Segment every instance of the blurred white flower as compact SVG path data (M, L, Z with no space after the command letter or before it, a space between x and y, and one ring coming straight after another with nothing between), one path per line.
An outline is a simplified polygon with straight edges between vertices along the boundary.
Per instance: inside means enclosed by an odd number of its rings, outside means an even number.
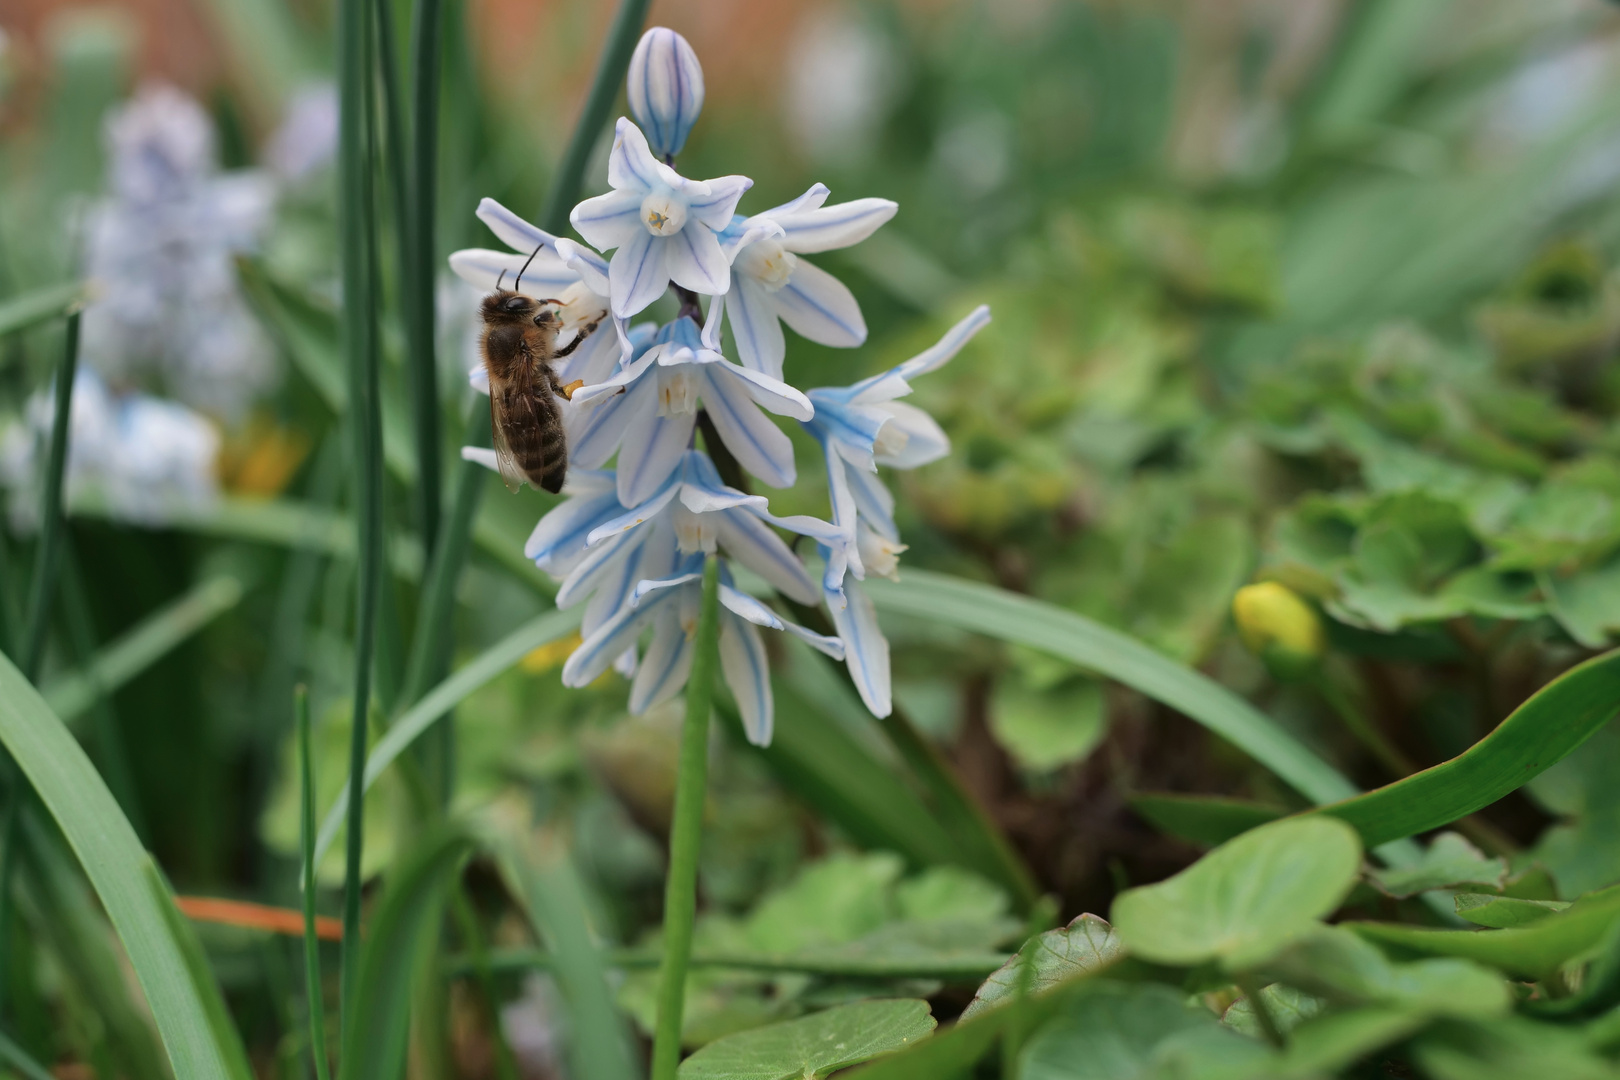
M177 403L137 393L115 395L95 373L81 369L74 383L64 497L70 502L86 501L102 506L114 518L138 524L159 525L178 516L207 511L219 497L216 464L221 439L212 421ZM19 530L37 527L41 459L53 423L54 393L48 390L31 396L23 417L0 431L0 480L10 492L9 516Z
M807 18L808 23L794 37L784 101L788 129L808 157L827 166L849 166L869 157L902 83L898 75L899 58L889 40L865 21L846 12L821 10Z
M338 137L338 101L336 87L330 83L319 83L302 88L293 94L280 123L265 145L264 158L267 165L284 181L297 183L317 172L332 161L336 153Z
M93 209L88 224L88 270L98 297L85 313L83 359L115 384L154 381L184 402L231 420L272 381L274 371L271 345L238 291L233 259L237 253L251 250L270 220L275 189L269 175L251 171L220 173L212 123L200 104L173 88L153 85L111 115L107 127L110 196Z

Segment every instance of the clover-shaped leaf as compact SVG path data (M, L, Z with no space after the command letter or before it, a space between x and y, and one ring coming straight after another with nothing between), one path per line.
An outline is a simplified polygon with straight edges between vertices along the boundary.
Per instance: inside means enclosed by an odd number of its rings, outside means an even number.
M700 1049L680 1065L678 1075L681 1080L814 1080L832 1071L899 1050L929 1035L936 1025L926 1001L910 999L865 1001L837 1007L794 1020L773 1024L721 1038Z
M962 1015L963 1020L970 1019L1018 993L1021 979L1028 979L1023 989L1029 993L1036 993L1070 977L1108 964L1123 954L1123 949L1109 922L1091 914L1082 914L1063 929L1047 931L1029 940L1016 955L988 977Z
M1362 852L1359 837L1349 825L1329 817L1302 817L1281 821L1252 830L1219 847L1177 875L1155 885L1127 890L1115 899L1111 914L1115 931L1132 954L1151 961L1188 967L1219 959L1231 971L1257 965L1339 906L1357 878Z

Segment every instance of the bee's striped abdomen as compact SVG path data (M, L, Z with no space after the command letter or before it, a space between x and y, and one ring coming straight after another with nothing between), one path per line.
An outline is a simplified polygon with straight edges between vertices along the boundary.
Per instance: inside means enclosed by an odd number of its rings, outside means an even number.
M566 441L561 414L556 401L541 375L531 387L509 386L505 392L510 395L530 394L532 404L525 408L515 400L506 410L507 415L533 415L535 424L515 426L506 433L513 457L533 484L552 493L560 492L566 474L567 456Z

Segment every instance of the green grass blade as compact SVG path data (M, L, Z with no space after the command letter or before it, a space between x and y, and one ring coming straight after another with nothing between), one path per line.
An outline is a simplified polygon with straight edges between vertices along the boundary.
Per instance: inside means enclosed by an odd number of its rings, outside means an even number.
M505 875L515 896L523 902L538 935L549 944L555 959L552 970L569 1010L572 1055L570 1075L581 1080L632 1080L641 1074L631 1058L629 1031L615 1004L600 953L593 942L587 919L585 893L570 859L561 851L548 849L529 856L509 844L496 846Z
M1620 917L1620 889L1611 889L1585 897L1568 909L1523 927L1494 930L1444 930L1399 924L1348 922L1344 926L1392 951L1408 955L1453 957L1474 960L1519 976L1540 980L1552 976L1564 963L1584 955L1598 945Z
M300 782L300 844L302 864L302 911L304 919L304 952L310 1048L317 1080L329 1080L328 1046L325 1029L325 1012L321 973L319 940L316 931L316 886L314 848L315 814L314 782L310 743L310 721L307 689L301 685L295 689L294 709L298 743Z
M408 376L417 450L418 489L418 527L431 548L439 537L442 497L442 437L436 349L436 309L435 286L438 270L436 217L440 67L442 8L440 0L415 0L412 13L411 139L406 222L412 245L402 278L407 335Z
M68 314L84 302L85 290L82 284L75 282L39 288L0 302L0 338L17 333Z
M341 1011L345 1046L349 1038L361 964L360 904L364 806L361 797L371 699L383 536L378 259L373 176L377 141L375 129L376 28L370 0L340 0L337 7L337 46L339 93L338 215L344 313L339 340L348 378L347 424L353 439L351 462L356 488L355 500L357 569L352 724L348 788L353 806L347 839L341 980Z
M694 950L689 962L691 968L720 968L733 970L814 975L831 978L868 979L937 979L956 984L978 985L1010 959L1009 954L980 951L912 956L897 958L849 956L833 953L780 954ZM534 949L505 949L492 952L485 960L492 971L554 970L559 961L555 953ZM662 954L649 949L616 949L604 953L602 961L607 967L625 969L647 969L659 966ZM467 955L449 958L446 970L454 974L475 973L478 957Z
M598 139L607 123L614 103L617 98L649 6L649 0L622 0L606 38L581 115L551 184L539 222L542 227L557 234L568 228L568 214L580 197L584 171Z
M29 933L59 964L67 983L102 1023L104 1043L130 1075L141 1080L167 1080L171 1074L145 1004L127 976L128 965L116 946L114 932L58 830L44 818L37 807L29 807L21 824L17 893L19 908Z
M0 1062L14 1069L28 1080L57 1080L45 1068L27 1054L23 1048L4 1035L0 1033Z
M1457 757L1370 792L1306 812L1333 815L1355 826L1369 846L1439 828L1499 800L1568 755L1620 711L1620 650L1584 662L1543 687L1484 738Z
M462 831L446 828L431 835L392 870L387 888L370 922L368 936L361 954L354 999L344 1031L344 1050L339 1073L343 1080L395 1080L404 1073L413 991L438 943L445 904L467 858L474 852L474 841Z
M40 692L60 720L71 724L103 696L108 696L152 665L216 618L235 607L244 593L240 580L224 574L202 582L175 601L153 613L122 636L105 646L84 669L63 673L46 681Z
M908 570L899 584L876 578L865 585L878 608L902 612L1026 646L1066 659L1132 688L1179 711L1229 741L1314 803L1336 802L1359 793L1351 782L1266 716L1230 690L1123 633L1067 610L992 586L920 570Z
M121 810L73 736L14 665L0 657L0 740L15 759L74 850L122 941L170 1057L177 1080L213 1080L230 1075L231 1053L219 1044L186 963L185 956L148 881L148 857Z
M246 1050L237 1031L205 951L192 926L175 905L171 887L155 863L148 857L144 862L147 884L174 940L178 944L196 994L203 1006L215 1041L225 1054L228 1080L254 1080Z
M391 763L437 720L467 697L509 669L534 649L564 637L578 628L583 611L549 612L535 618L486 650L428 693L394 722L373 750L365 768L363 786L367 790ZM333 842L347 815L350 796L346 791L336 801L323 820L316 844L315 858L318 862Z
M31 583L27 635L24 641L21 668L30 680L36 679L44 652L62 540L63 523L62 504L64 478L71 426L71 405L78 360L78 352L82 315L76 310L68 319L64 353L55 378L55 408L42 489L41 525L34 575Z

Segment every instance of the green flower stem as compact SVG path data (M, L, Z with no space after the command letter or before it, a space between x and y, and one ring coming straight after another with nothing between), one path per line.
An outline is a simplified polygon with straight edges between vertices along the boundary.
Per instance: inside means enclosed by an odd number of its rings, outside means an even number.
M301 818L300 837L303 877L304 948L306 975L306 997L309 1016L309 1039L317 1080L329 1080L329 1071L318 937L316 932L314 840L316 824L316 812L312 771L311 730L307 688L299 684L293 692L298 745L301 794Z
M361 859L363 844L363 781L382 552L382 459L379 387L373 163L375 159L374 105L373 96L375 6L366 0L339 0L337 18L340 116L339 165L339 218L344 305L343 342L350 380L349 396L353 443L351 462L356 475L357 568L354 688L349 786L352 809L348 820L342 954L341 1009L345 1030L349 1024L360 960Z
M71 405L78 358L81 312L75 309L67 320L65 351L56 375L54 417L43 481L39 544L31 587L26 638L24 642L21 669L28 680L37 682L46 642L55 583L60 563L64 524L62 510L64 477L71 424Z
M469 547L469 538L488 473L484 466L464 461L457 474L451 512L442 521L418 612L417 633L398 704L408 708L426 688L437 684L448 669L450 624L455 590ZM639 35L649 0L622 0L607 38L585 104L545 201L539 224L548 231L559 232L567 227L569 210L577 202L589 156L607 122ZM486 446L490 437L487 404L475 400L472 419L463 439L467 445ZM453 779L453 718L448 714L438 722L445 748L441 754L445 791ZM420 141L416 147L418 169L430 168L432 162L423 163ZM419 71L418 95L423 94ZM425 5L438 0L418 0Z
M652 1057L652 1080L675 1080L680 1053L686 977L691 955L696 909L696 878L706 793L708 742L714 674L718 663L719 607L718 557L711 555L705 561L702 606L696 635L695 654L686 692L686 710L680 746L663 923L664 955L659 978L657 1016Z

